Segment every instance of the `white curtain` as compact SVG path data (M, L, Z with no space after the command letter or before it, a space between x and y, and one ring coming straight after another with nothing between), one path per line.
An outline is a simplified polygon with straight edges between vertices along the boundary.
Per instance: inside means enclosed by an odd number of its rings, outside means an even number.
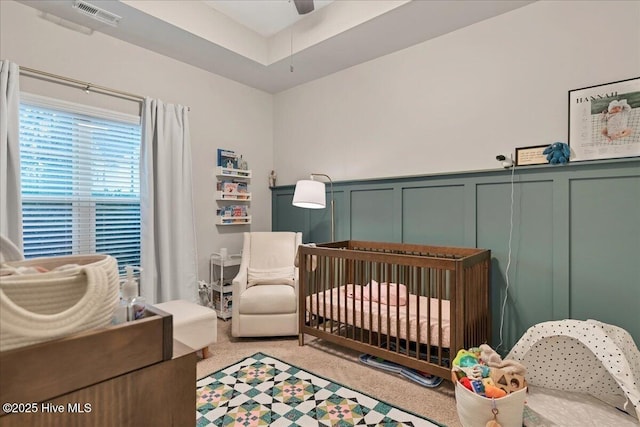
M0 233L10 240L22 251L23 246L22 229L22 217L20 171L19 134L19 65L6 60L0 60L0 67Z
M141 173L141 264L143 270L141 274L141 295L145 297L149 303L156 303L179 299L195 302L197 298L197 259L194 222L192 186L192 163L188 116L188 108L179 105L165 104L161 101L145 98L142 120Z

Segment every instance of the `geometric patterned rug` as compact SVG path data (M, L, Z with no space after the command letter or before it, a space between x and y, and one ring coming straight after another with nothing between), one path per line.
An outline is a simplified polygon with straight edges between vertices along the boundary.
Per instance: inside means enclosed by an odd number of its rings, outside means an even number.
M197 381L196 386L196 426L242 427L263 426L385 426L440 426L444 425L391 405L364 394L261 353L256 354Z

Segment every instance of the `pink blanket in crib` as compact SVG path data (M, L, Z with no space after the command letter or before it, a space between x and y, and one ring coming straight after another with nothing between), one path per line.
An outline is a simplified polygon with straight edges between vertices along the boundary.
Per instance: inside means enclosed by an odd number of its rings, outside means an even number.
M450 305L448 300L432 298L410 294L408 306L406 302L406 290L400 290L404 298L404 305L393 305L379 302L382 298L378 297L378 301L369 300L369 292L367 288L359 285L346 285L311 295L306 298L307 310L317 315L364 329L416 342L419 335L419 342L424 345L428 342L432 345L448 348L450 344ZM389 291L388 300L396 301L396 297Z

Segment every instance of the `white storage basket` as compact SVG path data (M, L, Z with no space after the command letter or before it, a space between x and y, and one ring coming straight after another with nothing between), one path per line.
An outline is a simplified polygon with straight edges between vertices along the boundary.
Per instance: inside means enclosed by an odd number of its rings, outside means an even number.
M489 421L494 419L493 409L497 409L496 419L500 426L505 427L521 427L523 424L523 416L527 387L511 393L501 398L493 399L484 397L473 392L464 387L460 382L456 381L455 386L456 405L459 418L463 427L485 427Z
M0 352L65 336L81 331L109 325L119 298L119 277L116 259L108 255L80 255L31 259L24 261L7 262L2 265L3 269L14 267L42 267L48 271L64 265L77 265L57 271L49 271L41 273L0 275Z

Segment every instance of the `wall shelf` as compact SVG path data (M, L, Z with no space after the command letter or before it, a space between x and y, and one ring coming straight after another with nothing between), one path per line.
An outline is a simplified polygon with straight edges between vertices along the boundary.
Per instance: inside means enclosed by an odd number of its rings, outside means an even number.
M251 201L252 195L249 191L249 183L251 179L252 173L247 167L247 162L243 160L242 156L231 150L218 149L217 165L215 171L217 181L216 186L215 199L218 203L218 207L214 221L216 225L222 226L245 225L251 224L251 219L249 205Z
M230 192L216 191L216 200L221 201L232 201L247 202L251 201L251 193Z
M223 166L217 166L216 171L216 176L223 177L235 178L240 179L251 179L252 172L249 170L238 169L222 167Z
M216 216L216 225L220 225L224 226L231 225L244 225L251 224L251 216Z

